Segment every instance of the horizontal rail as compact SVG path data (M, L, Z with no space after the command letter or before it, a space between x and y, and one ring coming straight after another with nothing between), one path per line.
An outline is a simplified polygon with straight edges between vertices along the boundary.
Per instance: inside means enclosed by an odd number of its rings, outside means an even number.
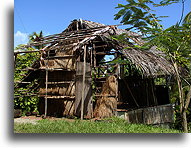
M71 100L75 99L75 96L56 96L46 95L48 96L44 95L38 95L38 97L47 97L49 99L67 99Z

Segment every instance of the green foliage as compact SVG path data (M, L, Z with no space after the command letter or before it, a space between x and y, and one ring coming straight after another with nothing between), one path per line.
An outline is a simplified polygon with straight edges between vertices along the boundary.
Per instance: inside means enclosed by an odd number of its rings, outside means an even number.
M24 71L23 69L25 69L29 67L38 59L39 55L38 51L34 53L18 54L16 59L16 63L14 75L14 83L15 81L14 90L14 108L17 109L22 109L23 112L37 111L38 97L36 96L30 96L36 93L35 84L36 83L35 81L30 83L26 88L20 87L18 87L18 82L21 82L23 79L28 73L28 71ZM22 46L18 46L15 50L22 48L20 47ZM34 48L29 48L26 50L34 50Z
M161 0L159 4L155 4L155 6L164 6L171 5L171 4L180 2L182 0L162 0L162 2Z
M122 9L116 14L115 15L115 20L121 19L121 23L125 24L123 25L128 25L127 30L134 29L134 30L136 29L142 33L145 34L152 34L155 32L160 32L162 29L162 25L158 23L161 21L160 18L165 17L167 16L161 16L157 17L155 13L153 13L153 11L149 5L155 6L154 5L156 4L152 1L148 0L135 0L137 1L131 0L126 0L127 2L127 4L126 5L118 4L118 7L115 7Z
M183 21L184 24L191 24L191 10L185 17Z
M122 9L115 15L115 19L122 19L121 23L128 26L127 30L132 29L136 29L146 36L146 42L143 46L146 50L153 46L157 46L158 50L162 51L166 54L166 58L174 64L172 65L176 65L183 68L186 73L181 75L181 79L178 78L178 75L180 75L180 71L176 72L177 81L179 85L179 90L177 86L173 91L171 96L172 98L172 102L176 102L178 97L181 103L182 101L182 94L186 92L186 87L191 84L191 28L190 19L191 13L189 12L184 19L182 25L180 24L182 20L183 12L184 9L182 7L182 15L180 19L179 23L168 28L164 30L159 23L161 17L156 16L153 12L149 6L165 6L169 5L173 3L181 2L184 7L184 1L176 0L161 0L158 5L152 1L144 0L127 0L127 5L119 4L117 8ZM180 106L176 106L177 115L176 118L177 123L179 124L180 118L179 112L180 110ZM190 117L190 113L188 109L187 111L188 117ZM183 102L186 100L185 94ZM135 44L129 47L135 47ZM118 38L122 41L123 39ZM114 38L117 39L117 37Z
M139 124L130 124L125 121L125 120L118 118L111 118L100 121L85 121L77 120L73 121L59 120L41 120L36 123L38 124L20 124L16 123L14 127L15 134L16 133L180 133L180 131L171 129L162 128Z
M162 77L160 78L155 78L154 81L155 85L166 85L166 79Z
M161 50L167 54L168 56L172 57L174 61L175 61L184 67L185 67L185 64L188 67L190 67L191 56L190 52L191 46L191 26L188 24L183 24L182 26L174 25L161 32L160 34L153 35L145 45L150 47L151 46L157 46L159 50Z
M158 50L160 50L166 53L168 59L172 62L177 64L178 66L183 68L186 73L187 74L184 74L180 73L181 76L182 86L181 90L184 94L187 90L187 86L191 84L191 51L191 25L189 24L182 24L181 26L177 25L174 25L164 30L159 34L155 34L149 38L147 43L144 45L149 47L153 46L157 46ZM179 129L182 129L181 122L182 118L180 112L180 107L178 104L176 107L176 118L175 127ZM171 102L174 103L178 101L176 100L180 100L180 92L178 91L178 87L171 92ZM191 113L190 112L188 108L187 112L188 118ZM184 95L184 100L186 99L186 95ZM174 82L174 85L176 85L176 82Z

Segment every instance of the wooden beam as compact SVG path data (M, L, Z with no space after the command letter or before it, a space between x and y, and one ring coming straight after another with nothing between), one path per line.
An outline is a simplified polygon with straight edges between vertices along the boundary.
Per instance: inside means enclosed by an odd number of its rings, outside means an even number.
M50 68L42 67L38 69L45 70L47 69L49 71L74 71L74 70L62 68Z
M17 54L25 53L29 53L40 52L42 50L34 50L32 51L16 51L14 52L15 56Z
M49 84L69 84L75 82L74 80L72 81L63 81L57 82L59 81L53 82L46 82Z
M97 52L96 55L115 55L117 53L107 52Z
M38 95L38 97L47 97L47 99L59 99L72 100L76 97L74 96L58 96L46 95L48 96L44 95Z
M116 95L93 95L96 97L116 97Z
M70 58L75 56L73 55L67 55L63 56L51 56L48 58L49 57L43 59L46 59L44 60L50 59L63 58Z
M27 84L33 83L31 82L18 81L15 81L14 83Z
M27 95L18 96L14 96L14 98L25 97L38 96L37 94L25 94Z

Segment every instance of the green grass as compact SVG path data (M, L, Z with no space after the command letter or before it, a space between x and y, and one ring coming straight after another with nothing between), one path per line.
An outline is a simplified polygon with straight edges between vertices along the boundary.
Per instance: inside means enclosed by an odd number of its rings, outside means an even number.
M52 121L48 120L47 119L38 121L36 125L27 123L28 124L15 123L14 128L14 132L17 133L180 133L181 131L176 130L172 129L160 128L146 125L138 124L130 124L121 119L114 118L103 121L92 122L83 120L85 121L76 120L73 122L62 120L56 120Z

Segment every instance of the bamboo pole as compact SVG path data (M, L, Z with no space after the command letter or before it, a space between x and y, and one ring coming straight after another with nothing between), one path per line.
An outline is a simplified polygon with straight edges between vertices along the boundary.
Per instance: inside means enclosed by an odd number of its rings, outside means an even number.
M84 102L85 96L84 95L85 91L84 93L85 89L85 81L86 67L86 44L84 47L84 60L83 73L83 77L82 88L82 92L81 105L81 120L83 120L84 112Z

